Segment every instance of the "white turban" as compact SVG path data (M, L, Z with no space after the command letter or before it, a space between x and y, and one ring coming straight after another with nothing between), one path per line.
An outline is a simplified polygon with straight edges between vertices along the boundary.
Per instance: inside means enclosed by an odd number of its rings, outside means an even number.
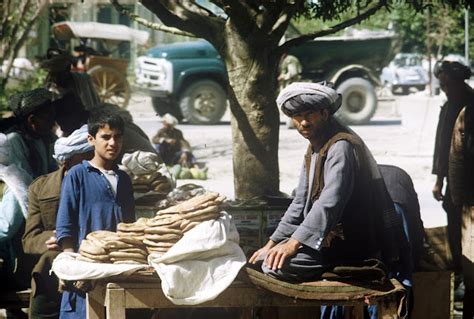
M167 113L162 117L162 121L168 124L169 125L174 127L178 122L178 121L175 117L168 113Z
M306 82L294 82L283 89L278 96L276 101L278 106L286 115L291 116L298 113L310 110L314 110L329 109L332 115L338 110L342 102L342 98L333 87L333 83L327 82L314 83ZM296 97L300 97L297 101L292 99Z
M55 142L54 149L54 153L53 157L58 161L63 162L71 158L73 155L78 154L86 153L92 151L93 147L89 144L87 139L88 133L88 125L83 125L82 127L74 131L70 136L66 137L60 138Z

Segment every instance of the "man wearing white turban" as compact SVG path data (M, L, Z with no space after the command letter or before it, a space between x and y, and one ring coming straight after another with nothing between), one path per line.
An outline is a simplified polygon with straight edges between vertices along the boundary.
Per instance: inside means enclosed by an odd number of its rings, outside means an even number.
M57 291L58 283L54 274L49 274L52 262L60 251L56 241L55 233L56 217L59 204L59 197L61 190L61 183L66 173L70 168L84 160L92 159L94 153L93 148L87 141L88 125L84 125L67 137L59 138L55 143L53 156L58 162L60 168L52 173L40 176L29 186L29 195L28 216L26 221L25 232L22 240L25 253L38 256L39 260L32 271L32 292L30 296L30 318L59 318L59 313L61 297Z
M378 258L391 265L399 260L403 237L402 224L394 209L393 203L388 193L375 161L363 142L353 131L338 122L333 116L341 104L341 95L336 92L331 83L293 83L282 90L277 99L277 104L285 114L291 117L298 131L310 143L304 160L295 197L266 245L253 254L249 262L263 261L262 269L266 274L287 281L298 282L318 280L329 267L343 263L360 262L370 258Z

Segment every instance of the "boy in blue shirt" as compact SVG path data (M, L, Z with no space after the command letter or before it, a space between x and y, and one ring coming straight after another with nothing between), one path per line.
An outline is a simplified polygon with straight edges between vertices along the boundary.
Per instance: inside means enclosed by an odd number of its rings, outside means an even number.
M94 157L89 161L84 161L71 169L65 177L62 184L56 227L56 233L57 241L64 251L74 252L78 250L81 242L88 233L99 230L116 231L117 224L121 222L131 222L135 221L133 192L130 177L123 171L119 170L114 162L122 149L124 122L118 115L107 113L102 111L92 115L88 123L88 141L94 148ZM85 294L65 292L62 297L60 318L86 318Z

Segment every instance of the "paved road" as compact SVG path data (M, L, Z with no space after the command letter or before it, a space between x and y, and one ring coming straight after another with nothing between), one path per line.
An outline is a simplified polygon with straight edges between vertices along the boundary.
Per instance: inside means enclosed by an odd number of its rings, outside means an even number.
M398 97L394 100L382 102L375 116L369 125L356 126L352 127L365 141L373 153L378 163L397 165L406 170L413 178L415 187L419 197L425 227L434 227L446 224L446 219L440 205L432 198L431 189L435 179L431 173L431 167L434 139L438 114L443 97L428 98L424 93L419 93L408 96ZM231 131L229 123L230 115L226 114L219 125L203 126L181 124L179 127L193 146L198 160L205 162L209 169L209 181L180 181L180 183L189 182L202 183L207 189L219 191L230 198L234 197L233 184ZM306 149L306 141L294 130L289 129L282 123L280 130L279 162L280 166L280 187L283 192L289 193L296 185L303 155ZM159 127L159 119L154 113L149 98L141 96L134 96L129 109L138 125L151 137Z

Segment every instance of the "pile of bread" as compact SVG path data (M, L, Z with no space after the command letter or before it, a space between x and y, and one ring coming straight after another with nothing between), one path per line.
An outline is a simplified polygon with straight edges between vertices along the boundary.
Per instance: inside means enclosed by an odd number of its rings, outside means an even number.
M87 235L86 239L82 240L79 250L80 255L77 260L80 260L97 263L131 264L148 264L147 259L148 254L142 240L130 235L124 235L114 232L101 230L92 232Z
M219 218L221 210L220 206L226 198L215 192L207 192L165 209L158 211L155 217L148 220L146 224L148 226L145 230L145 238L143 242L150 253L161 254L165 253L187 232L203 221L211 220Z
M172 189L172 185L168 178L160 173L159 171L154 171L153 173L147 174L135 175L131 176L132 178L132 184L134 192L141 193L145 193L151 191L168 194Z
M163 255L187 232L202 222L219 218L221 210L220 206L226 198L215 192L208 192L157 212L155 218L141 218L133 223L118 223L117 232L103 231L91 232L82 242L80 248L80 259L93 262L147 264L147 254Z

